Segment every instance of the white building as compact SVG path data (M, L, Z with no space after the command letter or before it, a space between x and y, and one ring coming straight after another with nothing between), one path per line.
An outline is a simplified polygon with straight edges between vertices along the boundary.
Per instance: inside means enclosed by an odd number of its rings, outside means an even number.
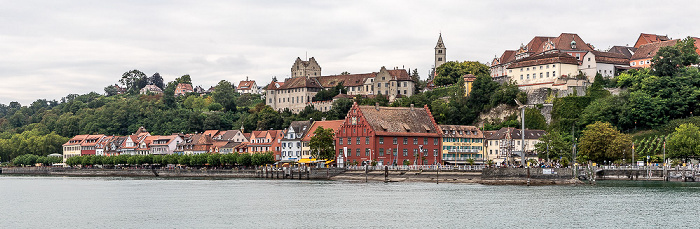
M309 130L311 125L311 121L293 121L290 125L285 131L284 136L281 141L281 161L297 161L301 158L302 154L302 144L301 140L305 133Z

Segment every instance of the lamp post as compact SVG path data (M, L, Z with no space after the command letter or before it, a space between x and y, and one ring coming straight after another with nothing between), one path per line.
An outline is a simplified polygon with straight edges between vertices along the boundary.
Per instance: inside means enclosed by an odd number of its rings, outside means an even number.
M525 168L527 167L525 156L525 116L524 118L525 107L521 102L516 99L514 99L516 103L519 107L521 110L521 165Z

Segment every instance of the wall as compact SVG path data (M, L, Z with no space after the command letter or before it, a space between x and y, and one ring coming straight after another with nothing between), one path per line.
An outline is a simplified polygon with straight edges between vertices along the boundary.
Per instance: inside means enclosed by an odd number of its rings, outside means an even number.
M534 179L573 179L573 173L572 169L568 168L549 168L556 174L543 174L543 168L485 168L482 172L482 179L490 179L494 180L503 179L524 179L528 178L528 171L529 173L529 178Z

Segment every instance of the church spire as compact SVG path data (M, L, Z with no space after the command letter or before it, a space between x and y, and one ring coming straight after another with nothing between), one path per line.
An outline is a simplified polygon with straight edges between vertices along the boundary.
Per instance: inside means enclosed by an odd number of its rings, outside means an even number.
M438 67L446 62L446 49L440 32L439 36L438 41L435 48L435 61L434 68L437 69Z
M444 48L444 45L441 34L440 32L439 36L435 49Z

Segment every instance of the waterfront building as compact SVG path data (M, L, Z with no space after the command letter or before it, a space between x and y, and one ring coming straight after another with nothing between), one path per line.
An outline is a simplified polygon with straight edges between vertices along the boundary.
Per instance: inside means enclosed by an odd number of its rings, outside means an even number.
M105 136L98 141L95 146L95 155L99 156L103 156L104 154L104 149L108 147L108 143L116 136Z
M497 131L488 131L486 134L486 142L487 160L491 160L495 163L499 165L506 163L513 163L515 162L520 163L522 147L522 137L520 129L504 127ZM531 130L525 129L525 155L527 159L533 159L537 160L537 153L534 145L540 142L539 138L543 136L546 132L543 130Z
M233 130L221 131L220 134L214 137L215 140L223 140L233 142L239 142L237 143L243 142L247 142L248 140L243 131L243 127L241 127L241 130Z
M338 131L340 126L345 120L331 120L329 121L323 120L319 121L314 121L308 131L304 135L301 140L302 145L302 149L301 160L308 160L312 159L310 146L309 146L311 138L315 136L314 132L320 127L327 129L333 129L334 133Z
M464 165L468 164L471 159L474 164L483 164L484 162L483 148L484 134L480 129L474 126L454 125L439 125L441 133L442 151L441 149L442 160L445 164L458 165Z
M272 152L275 156L275 160L281 160L281 139L283 136L283 130L268 130L266 131L254 131L251 133L250 140L246 145L246 152L251 154L260 153Z
M188 138L185 138L184 141L177 145L177 147L174 153L178 154L191 155L202 154L206 153L211 152L214 141L210 135L199 133L200 134L195 134Z
M100 135L89 135L81 142L80 147L81 145L80 154L81 156L86 155L95 155L96 153L96 143L106 135L98 134Z
M126 136L115 136L108 142L104 148L103 155L106 156L117 156L121 154L122 150L122 146L124 142L127 138Z
M177 134L173 134L168 136L152 136L151 142L149 146L150 148L150 154L157 155L166 155L173 154L179 143L184 142L184 139Z
M311 125L311 121L293 121L288 128L284 130L283 138L281 140L281 161L297 161L301 158L302 150L302 144L301 140L304 135L309 130Z
M437 164L441 163L440 150L441 145L439 128L426 104L425 108L403 107L360 106L354 102L343 123L335 134L337 164L341 167L345 165L355 165L375 161L380 165L400 164L423 165Z
M81 156L81 145L82 141L89 135L76 135L67 142L62 145L63 151L63 162L64 162L69 158L75 156Z

